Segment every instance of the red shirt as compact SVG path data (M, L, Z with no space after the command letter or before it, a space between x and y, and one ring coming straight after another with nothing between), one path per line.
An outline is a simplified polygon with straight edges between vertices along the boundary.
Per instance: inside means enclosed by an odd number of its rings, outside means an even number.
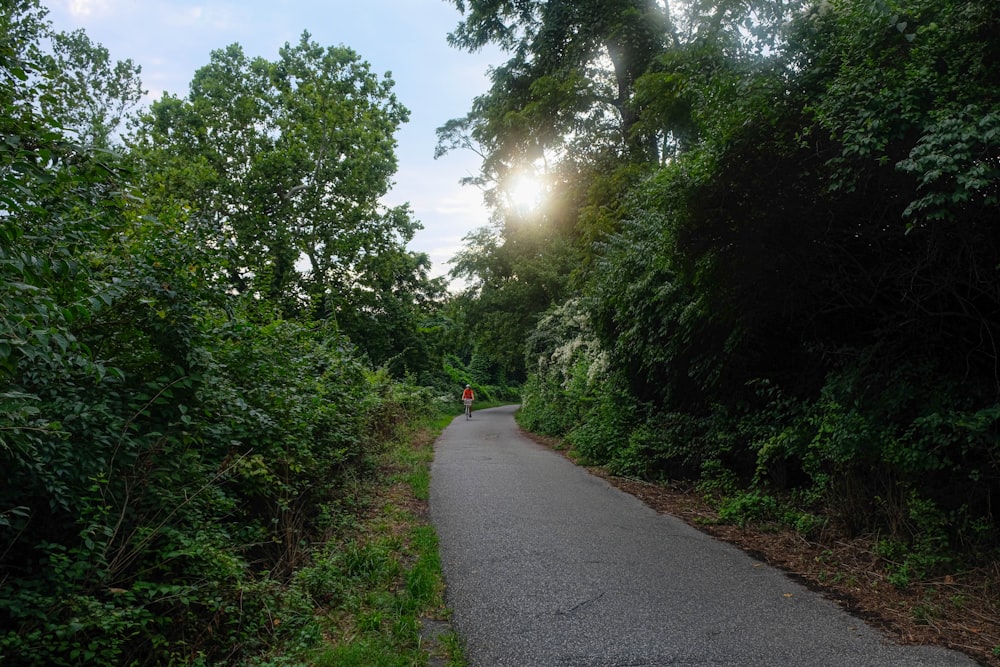
M462 397L463 400L468 399L472 399L474 398L474 394L472 389L470 388L465 388L463 392Z

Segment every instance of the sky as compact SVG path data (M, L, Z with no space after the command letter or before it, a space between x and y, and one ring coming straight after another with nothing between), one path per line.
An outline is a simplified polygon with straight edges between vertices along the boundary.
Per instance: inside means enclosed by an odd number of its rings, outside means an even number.
M478 189L458 184L460 179L478 172L479 158L470 151L453 152L435 161L436 128L469 112L474 97L488 89L488 67L503 62L499 52L487 50L473 54L450 47L445 39L462 17L450 0L41 0L56 31L85 30L91 40L107 48L113 60L131 59L142 68L141 78L150 99L157 99L165 92L184 97L195 71L209 62L210 52L238 42L248 56L276 60L280 46L297 43L304 29L321 46L347 46L359 53L379 76L391 71L398 100L411 111L410 120L397 133L399 170L385 204L392 206L408 202L423 227L408 246L412 250L430 255L434 275L443 275L450 269L447 263L461 247L463 235L488 223L488 214Z

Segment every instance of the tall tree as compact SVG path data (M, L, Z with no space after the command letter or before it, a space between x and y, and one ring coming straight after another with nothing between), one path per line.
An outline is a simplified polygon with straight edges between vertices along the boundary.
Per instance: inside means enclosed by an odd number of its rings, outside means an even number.
M472 333L476 353L490 362L508 380L519 382L525 379L524 343L527 333L533 329L539 314L561 300L566 292L568 276L574 264L575 253L568 242L552 236L527 230L502 238L495 228L480 228L465 237L466 247L453 258L452 276L465 280L467 288L461 301L466 328Z
M593 186L605 172L616 173L623 165L655 163L660 141L638 122L640 110L635 97L635 83L658 54L674 42L668 8L656 0L573 1L454 1L465 17L448 39L454 46L474 50L493 43L509 53L508 61L492 71L492 89L475 100L472 111L464 118L453 120L439 129L439 152L473 146L484 158L477 182L484 190L487 203L494 208L498 242L480 243L495 233L487 230L471 237L454 270L474 286L471 303L482 307L475 320L483 353L506 355L520 374L523 364L521 345L538 314L563 298L570 268L578 264L572 242L581 229L577 226L579 212L592 204ZM514 194L524 179L536 181L548 204L522 211ZM518 316L493 316L501 308Z
M288 220L294 250L308 258L309 268L306 284L314 314L319 317L336 316L338 308L348 304L347 295L359 279L356 275L368 268L377 272L377 258L402 249L419 227L405 205L388 211L380 201L391 185L397 166L395 132L410 116L392 92L393 82L389 74L380 81L353 50L342 48L321 48L305 34L297 45L281 48L279 60L270 67L271 81L276 93L276 129L279 134L263 177L279 189L266 195L272 207Z
M43 50L50 29L36 0L0 3L0 663L25 666L70 665L234 664L259 658L263 638L274 638L274 609L281 609L291 566L303 561L303 544L324 542L340 479L369 460L370 448L394 428L405 409L381 373L373 381L348 342L326 323L277 321L247 307L261 299L238 300L219 278L227 221L203 234L196 202L223 201L219 179L212 153L198 154L181 170L189 145L161 153L170 172L159 181L144 173L147 184L183 184L184 203L158 193L142 198L133 181L139 171L122 168L120 153L84 145L59 115L74 104L50 67ZM179 99L167 98L164 113L181 130L204 128ZM394 253L399 275L384 279L387 284L408 286L407 275L422 277L423 263ZM195 146L212 138L207 134L177 132ZM297 591L292 606L303 608Z
M390 264L419 227L406 206L387 209L380 201L391 185L396 166L394 133L409 114L392 93L393 79L375 75L355 51L342 47L322 48L306 32L295 46L285 44L275 62L248 58L237 44L212 53L211 62L196 73L187 100L166 96L153 104L135 140L145 162L151 190L167 198L180 199L211 220L229 237L230 263L228 269L233 286L242 293L263 295L287 315L335 318L356 306L351 301L383 256Z
M996 473L1000 320L998 267L998 99L997 4L986 0L877 2L843 0L817 3L791 23L777 42L783 47L755 65L749 46L734 44L735 34L716 30L712 11L688 62L662 63L647 76L652 103L656 82L667 96L682 93L698 132L687 147L631 193L626 224L610 237L589 287L591 322L616 371L625 375L632 398L657 410L640 447L606 453L673 472L724 464L761 482L804 484L852 528L890 528L915 545L924 538L893 521L907 515L941 534L974 544L996 545L994 528L958 535L942 521L994 526L992 503L1000 484ZM655 112L668 119L674 99L660 100ZM700 56L708 72L691 76L690 68ZM897 498L886 504L886 488Z
M574 1L454 1L465 17L448 39L456 47L475 50L493 42L511 54L509 61L493 70L491 91L475 100L473 111L463 120L444 126L440 132L443 145L459 145L468 134L485 147L484 174L502 183L508 171L541 159L564 156L568 153L611 151L639 161L651 159L656 149L651 137L636 129L639 112L634 100L635 81L673 39L668 7L654 0Z
M140 77L141 67L129 60L113 62L107 48L92 42L82 29L69 33L57 33L52 36L52 52L47 65L52 73L48 79L56 91L42 100L47 112L83 143L105 148L118 140L117 133L127 114L136 108L144 94Z

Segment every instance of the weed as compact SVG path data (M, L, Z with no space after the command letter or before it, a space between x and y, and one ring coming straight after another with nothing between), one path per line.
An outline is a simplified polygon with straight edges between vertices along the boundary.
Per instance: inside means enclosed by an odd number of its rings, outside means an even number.
M449 660L448 667L466 667L466 661L464 657L464 650L460 639L457 634L450 632L441 636L440 640L444 647Z
M381 610L377 610L362 612L357 615L357 625L359 630L363 632L376 632L382 629L383 615Z
M751 491L736 495L722 501L718 513L720 520L727 523L734 523L742 527L752 522L776 520L780 515L778 502L774 497L758 491Z
M738 481L736 475L722 464L718 459L709 459L702 463L700 476L697 488L702 495L709 496L725 496L734 492L738 487Z
M429 501L430 475L428 469L420 469L410 474L407 480L416 499L422 501Z
M418 552L418 559L407 575L406 586L407 592L415 607L421 607L433 602L441 596L440 561L437 550L437 537L433 530L430 526L419 526L413 530L413 544Z
M793 512L789 515L786 515L785 522L794 526L796 532L808 539L813 537L819 534L827 524L828 519L806 512Z
M298 638L271 649L273 655L259 660L255 665L307 665L347 667L409 667L427 664L429 656L448 656L450 667L462 667L464 660L458 639L449 631L428 642L421 635L422 618L440 618L445 614L437 535L420 512L412 512L413 504L429 496L429 466L433 451L427 441L429 428L425 425L418 444L401 441L388 445L379 455L378 467L367 484L357 486L360 497L352 501L366 511L338 524L352 529L338 532L336 539L312 551L312 562L297 572L286 600L299 599L298 603L282 612L281 628L303 627Z
M913 607L912 612L914 619L921 624L929 624L936 618L940 616L940 611L934 604L921 604Z

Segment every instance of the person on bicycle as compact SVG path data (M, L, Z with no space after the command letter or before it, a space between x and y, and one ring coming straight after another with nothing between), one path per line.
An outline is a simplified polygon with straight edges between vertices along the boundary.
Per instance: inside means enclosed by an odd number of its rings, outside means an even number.
M475 397L471 385L467 384L463 392L462 396L462 400L466 407L466 414L468 417L471 413L471 406L473 401Z

